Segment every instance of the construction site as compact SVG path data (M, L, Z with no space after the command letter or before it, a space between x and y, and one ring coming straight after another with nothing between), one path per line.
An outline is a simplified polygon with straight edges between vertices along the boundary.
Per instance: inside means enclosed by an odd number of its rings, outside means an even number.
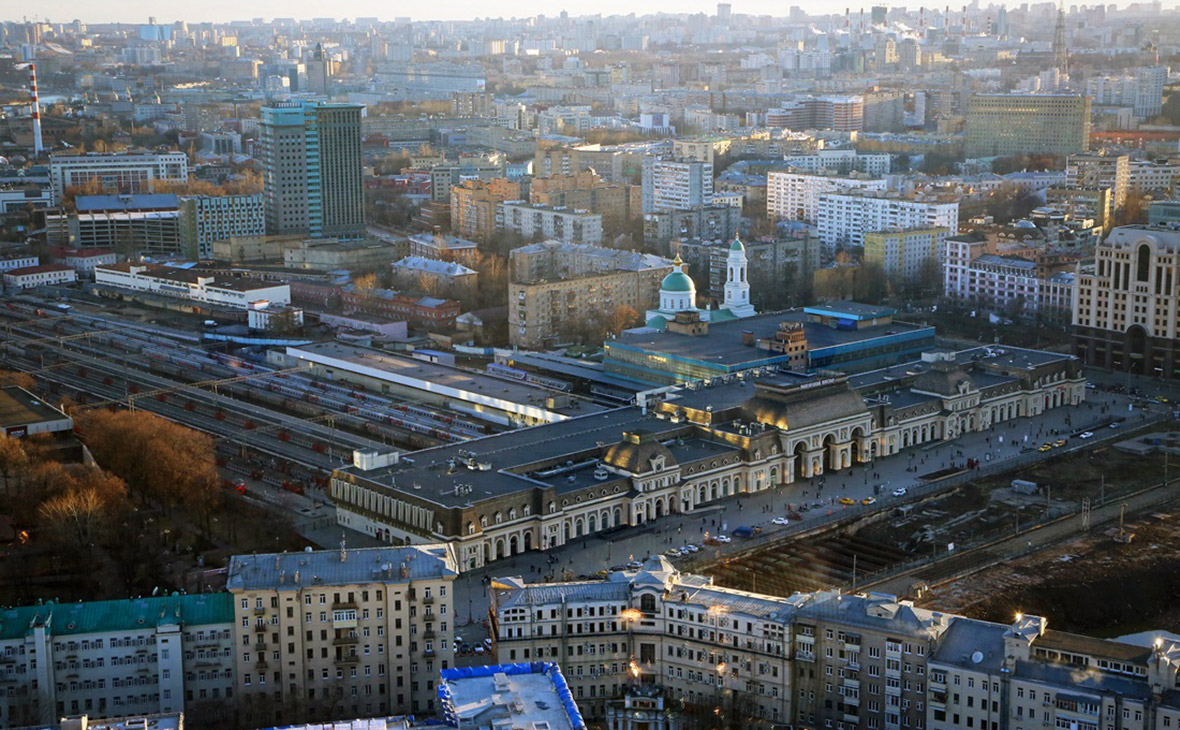
M1168 436L1149 432L1102 444L1007 472L965 481L929 497L889 510L738 554L696 569L728 587L782 595L831 587L888 592L918 598L923 605L999 620L1017 610L1036 613L1042 605L1058 619L1079 605L1100 606L1109 613L1123 602L1115 597L1104 601L1061 592L1065 586L1076 586L1081 594L1102 577L1102 567L1110 563L1111 590L1150 564L1138 590L1144 603L1168 611L1174 592L1165 589L1180 557L1180 545L1171 531L1179 528L1157 513L1180 494L1180 485L1173 478L1170 489L1161 486L1171 463L1162 448L1136 448L1134 444L1166 445ZM1100 633L1098 626L1081 615L1071 630ZM1119 517L1125 503L1129 526L1120 533ZM1148 576L1158 570L1161 577L1152 588ZM1103 556L1102 560L1083 559L1092 551Z

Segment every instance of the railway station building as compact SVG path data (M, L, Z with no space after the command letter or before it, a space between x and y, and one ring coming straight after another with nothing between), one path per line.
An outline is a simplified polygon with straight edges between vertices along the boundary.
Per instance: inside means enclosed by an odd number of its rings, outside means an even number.
M525 551L560 546L604 530L639 525L671 513L688 513L727 497L766 490L986 428L994 424L1082 403L1086 393L1081 363L1073 356L1014 348L976 348L955 353L934 351L913 362L851 376L833 373L811 375L765 369L638 394L636 405L598 412L418 452L396 464L366 470L356 466L336 470L330 483L339 524L392 543L448 542L455 545L460 566L466 570Z

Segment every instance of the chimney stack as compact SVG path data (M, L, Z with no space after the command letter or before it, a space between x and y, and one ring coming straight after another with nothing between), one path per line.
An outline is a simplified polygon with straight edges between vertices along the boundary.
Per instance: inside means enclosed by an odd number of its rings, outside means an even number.
M40 116L39 99L36 76L35 63L28 63L27 65L29 72L29 90L32 96L32 106L31 113L33 128L33 138L34 152L35 156L39 156L44 152L41 120Z

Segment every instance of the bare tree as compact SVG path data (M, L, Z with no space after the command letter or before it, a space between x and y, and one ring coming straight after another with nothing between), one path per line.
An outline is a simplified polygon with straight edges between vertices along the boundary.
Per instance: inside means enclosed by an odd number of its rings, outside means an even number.
M46 501L38 509L46 528L59 532L64 542L82 550L92 544L101 526L104 509L103 501L94 488L88 488L69 492Z
M4 480L5 493L10 493L11 481L14 476L25 469L29 462L28 456L20 440L4 435L0 435L0 475Z
M0 386L6 386L13 385L28 389L33 389L36 385L34 378L25 372L0 370Z

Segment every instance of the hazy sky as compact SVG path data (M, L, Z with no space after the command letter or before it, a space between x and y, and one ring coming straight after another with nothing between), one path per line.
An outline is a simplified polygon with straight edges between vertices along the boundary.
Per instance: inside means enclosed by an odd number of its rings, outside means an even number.
M693 0L687 3L674 0L653 0L641 4L630 0L561 0L557 3L546 0L450 0L446 2L377 2L373 0L256 0L252 2L237 0L208 0L188 6L172 2L145 2L141 0L44 0L24 4L17 0L0 0L0 20L45 19L60 22L78 19L87 22L146 22L148 16L155 15L161 24L183 19L192 22L247 20L254 17L292 17L302 19L327 16L339 18L375 17L385 20L407 15L415 20L467 20L479 17L526 17L539 14L554 16L565 10L572 15L674 12L715 13L715 0ZM878 0L847 0L834 3L828 0L730 0L735 13L785 15L792 4L814 13L843 13L845 7L851 7L854 13L873 4L899 5L903 3ZM941 6L940 0L908 0L904 3L912 8ZM1017 6L1024 0L1005 0L1008 7ZM1164 8L1176 7L1177 0L1165 0ZM193 13L190 17L177 14L189 9ZM1118 6L1125 6L1131 0L1117 0ZM951 5L958 9L963 2L956 2ZM990 0L980 0L985 7Z
M654 0L640 4L626 0L563 0L559 3L542 0L451 0L437 3L377 2L370 0L340 0L333 2L318 0L265 0L250 2L227 0L205 0L191 6L192 16L182 17L186 5L173 2L152 3L139 0L47 0L26 4L11 0L0 0L0 19L17 20L26 17L62 22L79 19L85 22L146 22L147 16L154 15L161 24L183 19L190 22L244 20L254 17L285 17L306 18L331 16L336 18L375 17L385 20L407 15L415 20L450 19L464 20L479 17L525 17L543 13L552 17L566 9L571 15L673 12L715 12L716 0L694 0L688 3L671 0ZM843 12L844 7L860 8L861 4L845 1L836 6L822 0L788 0L784 2L769 0L743 0L732 3L734 13L786 15L790 4L796 4L812 12ZM921 4L921 0L913 0L913 5Z

